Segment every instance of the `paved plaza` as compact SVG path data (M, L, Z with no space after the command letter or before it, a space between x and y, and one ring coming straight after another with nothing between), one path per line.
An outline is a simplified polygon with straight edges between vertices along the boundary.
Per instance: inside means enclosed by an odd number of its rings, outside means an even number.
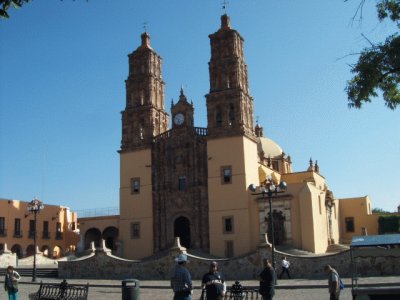
M327 288L327 280L323 279L312 280L302 279L293 279L289 280L279 280L274 300L294 299L299 300L318 300L329 299ZM99 280L71 279L67 283L74 284L90 284L89 293L89 299L97 300L122 299L122 282L117 280ZM140 281L140 300L164 300L173 299L173 294L170 288L168 281ZM400 285L400 277L391 276L393 277L372 277L360 279L360 284L395 285ZM19 287L20 300L28 299L29 294L38 290L40 283L32 283L29 278L22 278ZM352 299L351 294L351 280L344 277L346 288L341 292L340 300ZM194 290L192 300L198 300L201 294L200 285L200 281L194 281ZM258 282L254 280L249 281L241 281L242 286L257 288ZM62 279L55 279L39 278L38 281L42 281L48 283L59 283ZM5 299L4 289L0 289L0 299ZM228 287L235 282L227 281Z

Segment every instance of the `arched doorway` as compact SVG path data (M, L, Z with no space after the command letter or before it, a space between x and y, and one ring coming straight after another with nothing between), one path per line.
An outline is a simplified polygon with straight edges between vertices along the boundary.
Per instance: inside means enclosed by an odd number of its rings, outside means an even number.
M19 259L21 259L23 256L22 247L20 245L16 244L12 246L11 251L11 252L16 254Z
M28 246L26 250L26 255L28 256L32 256L34 254L35 250L34 245L33 246L32 244Z
M50 247L46 245L45 245L43 246L42 247L40 251L43 253L43 256L50 257Z
M174 237L180 237L180 242L183 247L190 248L191 242L190 221L185 217L181 216L176 219L174 223Z
M284 225L285 217L283 214L283 212L279 211L273 210L273 215L274 235L274 241L276 246L278 246L284 244L285 238L285 230ZM270 226L270 213L268 213L268 238L272 237L272 234Z
M88 230L87 231L85 234L85 249L89 249L90 247L91 242L94 241L96 247L99 247L102 236L100 230L96 228L92 228Z
M62 252L62 248L60 246L56 245L55 247L54 245L53 252L53 258L58 258L62 257L63 253Z
M103 232L103 238L105 241L106 247L114 251L116 250L116 246L115 244L117 240L119 232L117 228L115 227L107 227Z

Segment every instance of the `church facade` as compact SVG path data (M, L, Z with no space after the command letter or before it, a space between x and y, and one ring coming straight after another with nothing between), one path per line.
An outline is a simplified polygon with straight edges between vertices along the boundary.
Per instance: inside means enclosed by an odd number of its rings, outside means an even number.
M288 188L285 192L274 196L272 200L272 213L276 246L288 246L316 253L325 253L330 246L342 242L352 234L342 234L348 227L342 228L343 220L351 216L353 220L353 234L357 234L365 226L363 222L354 222L355 215L361 214L368 222L370 234L376 231L368 197L355 198L340 207L340 202L328 188L324 178L319 172L319 165L310 160L309 168L302 172L293 172L291 157L285 154L278 144L264 136L262 127L254 123L254 102L249 90L248 76L243 47L244 40L238 32L231 28L229 16L222 15L220 28L210 36L211 56L209 63L210 88L206 96L207 114L207 128L194 127L194 103L189 103L182 88L177 103L172 102L170 112L166 110L164 90L165 86L162 76L162 59L151 47L148 32L141 35L141 45L129 55L129 73L126 83L126 105L122 113L122 137L120 151L120 215L116 217L118 226L118 254L125 258L140 259L170 248L174 245L175 237L180 237L181 245L191 250L199 251L222 257L230 257L250 253L266 242L265 235L271 236L270 217L267 195L258 192L254 193L248 188L252 183L261 188L271 177L275 184L285 180ZM367 209L362 211L357 208L359 204Z

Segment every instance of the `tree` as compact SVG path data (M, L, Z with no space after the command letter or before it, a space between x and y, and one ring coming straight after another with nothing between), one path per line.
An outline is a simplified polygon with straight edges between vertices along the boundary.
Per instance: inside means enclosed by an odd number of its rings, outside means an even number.
M361 108L364 103L371 102L371 98L376 97L380 90L383 94L383 98L387 107L393 110L400 104L400 36L397 32L387 37L384 42L378 44L374 44L362 50L356 64L352 65L351 72L355 74L353 78L347 82L346 90L349 102L348 105L352 108ZM382 21L387 18L396 23L400 30L400 0L378 0L376 7L379 20ZM362 15L362 9L366 0L361 0L360 4L356 13Z
M11 7L19 8L25 3L27 3L31 0L0 0L1 7L0 10L0 17L5 18L9 18L8 9Z
M372 211L372 213L381 214L387 214L391 212L386 211L381 208L373 208Z

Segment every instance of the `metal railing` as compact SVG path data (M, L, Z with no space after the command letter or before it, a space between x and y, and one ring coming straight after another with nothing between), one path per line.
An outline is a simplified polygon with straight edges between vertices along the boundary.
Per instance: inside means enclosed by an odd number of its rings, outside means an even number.
M82 210L78 210L77 212L78 218L96 217L100 216L104 216L119 215L119 207L107 207L105 208L98 208Z

